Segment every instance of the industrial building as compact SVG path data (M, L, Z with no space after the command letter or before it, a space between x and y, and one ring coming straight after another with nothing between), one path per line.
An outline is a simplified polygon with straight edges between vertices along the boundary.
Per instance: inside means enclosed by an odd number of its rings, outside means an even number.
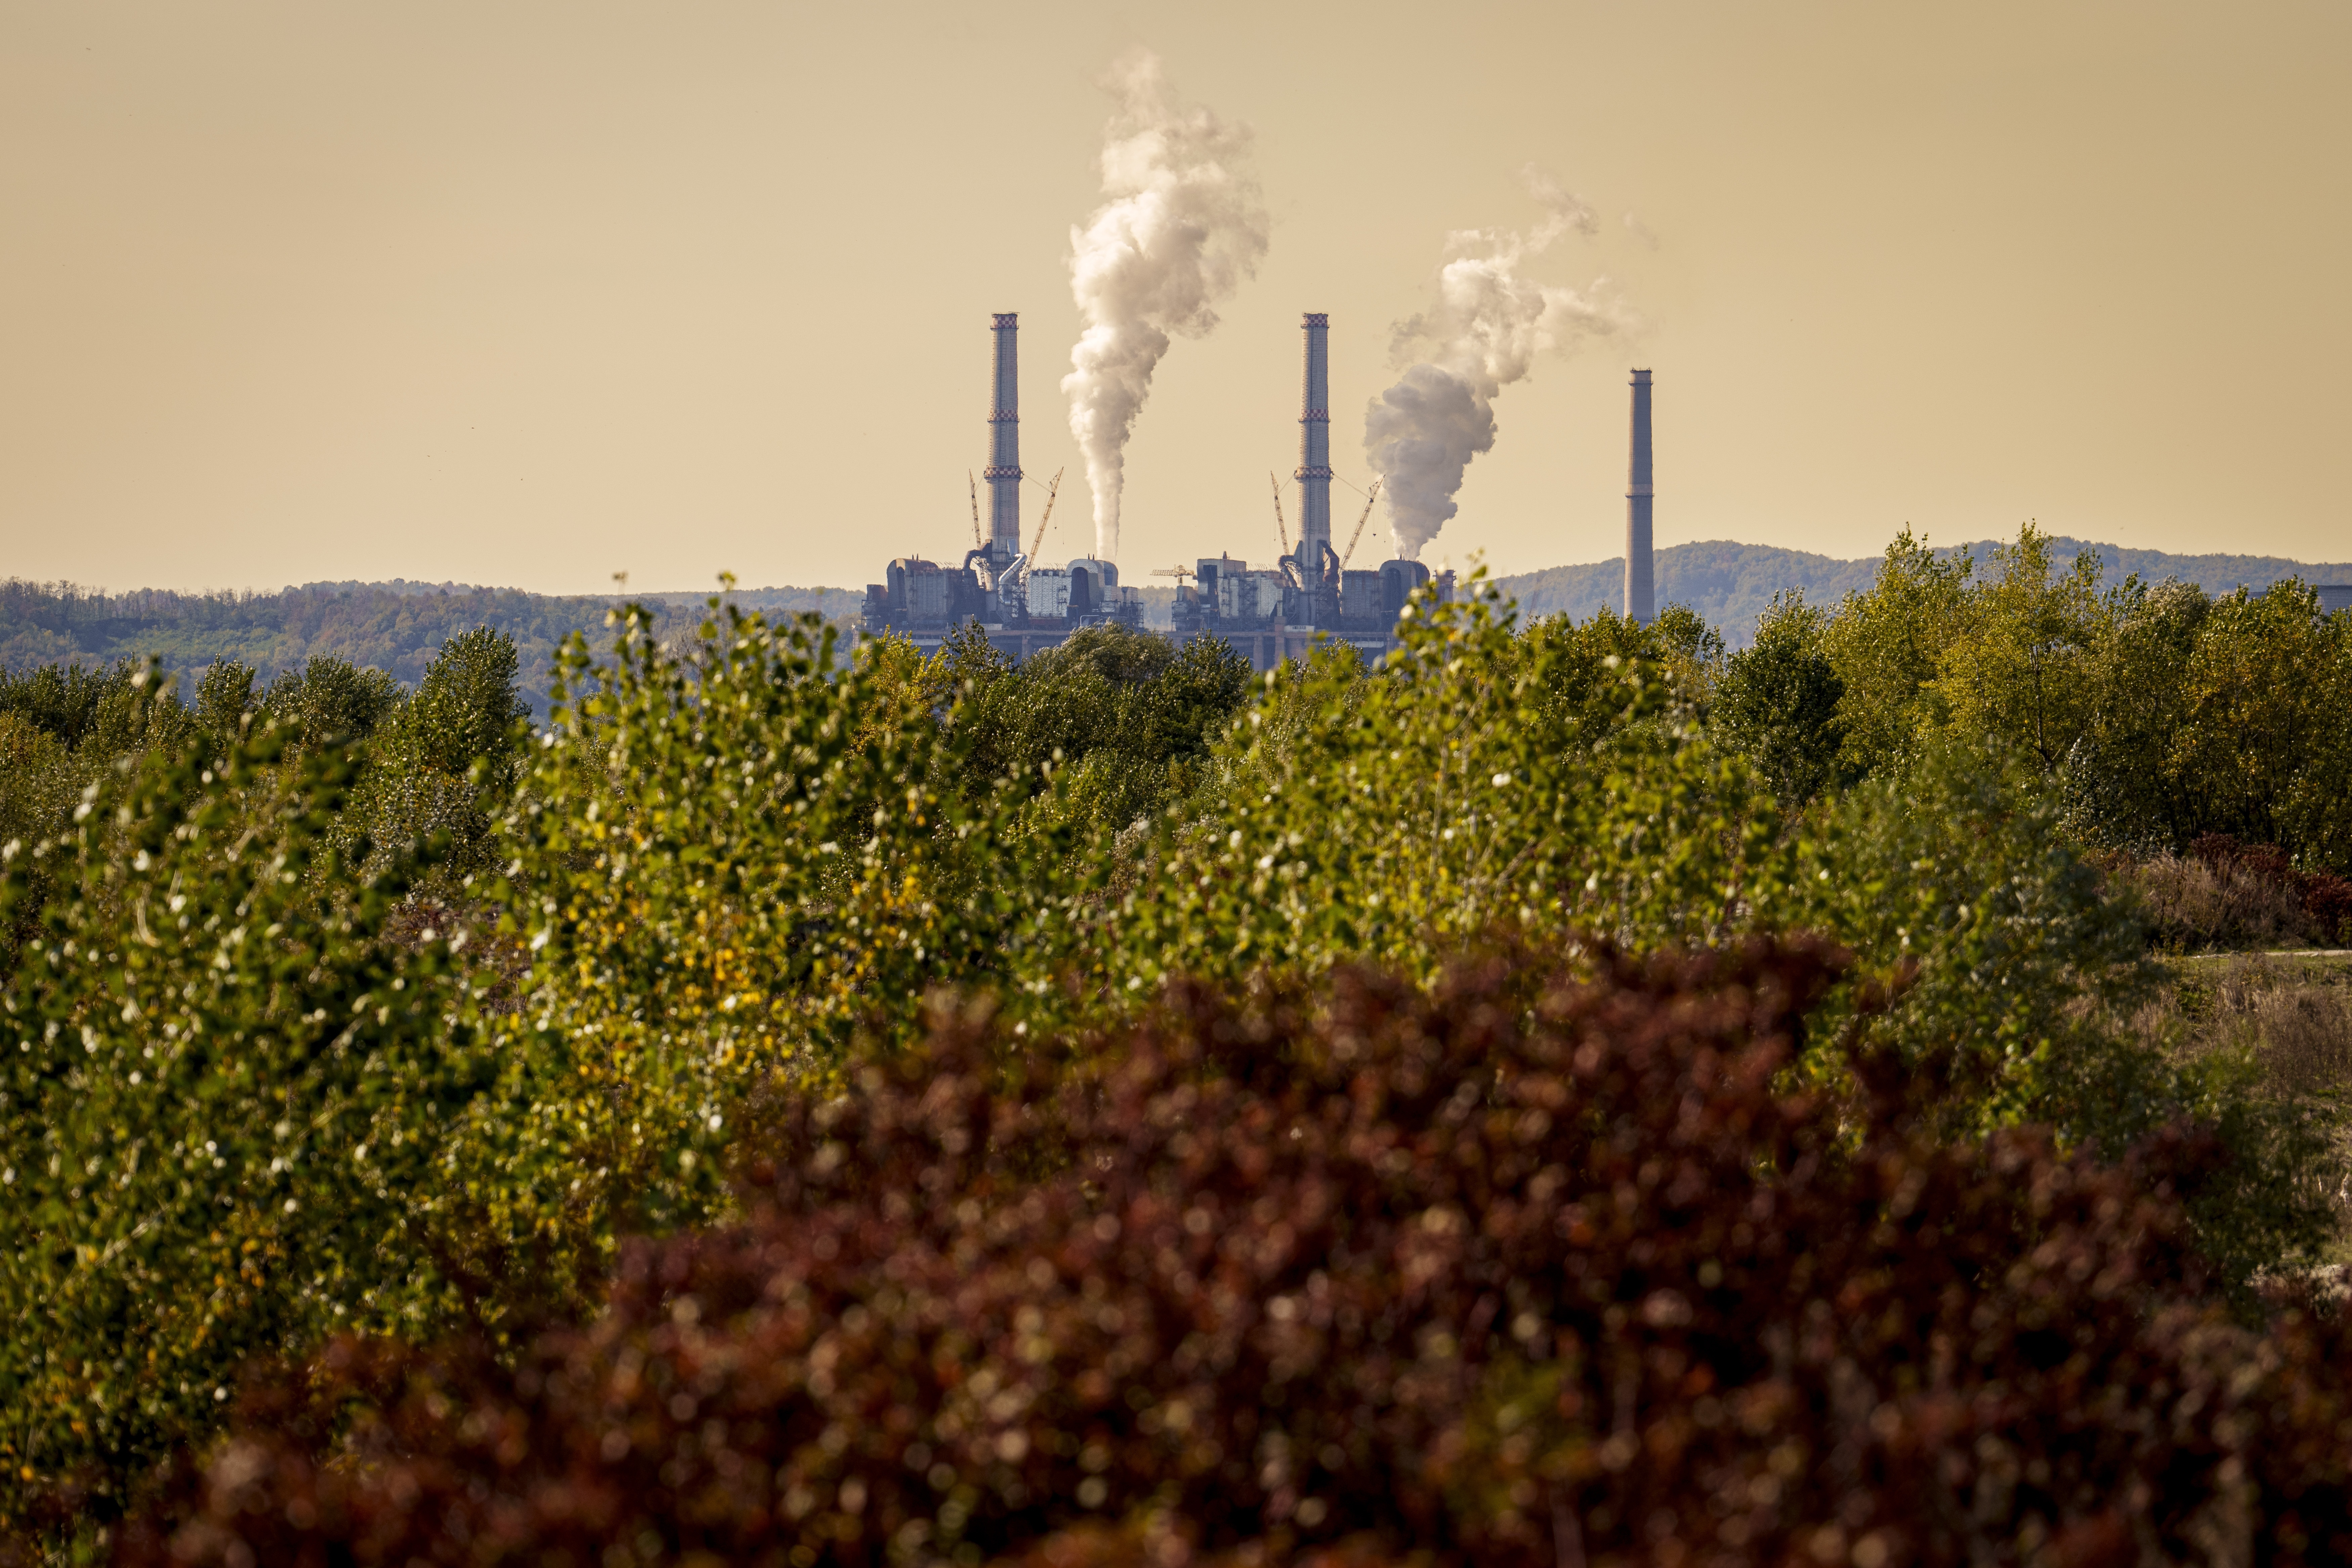
M974 497L974 544L954 566L910 555L889 562L884 583L867 585L863 624L866 633L902 636L929 652L961 626L977 622L993 645L1016 658L1055 645L1082 626L1110 624L1141 627L1142 605L1136 590L1119 585L1117 564L1083 556L1057 568L1034 567L1020 543L1022 469L1019 453L1016 314L998 313L992 319L994 346L991 403L988 520L984 537ZM1037 542L1042 542L1045 518L1041 518Z
M1374 569L1350 569L1353 549L1362 534L1361 519L1344 555L1332 543L1329 449L1328 314L1311 312L1303 317L1304 352L1299 464L1294 474L1300 494L1298 543L1264 570L1224 555L1197 558L1191 584L1180 588L1174 610L1174 634L1180 640L1201 634L1221 637L1264 670L1285 660L1304 659L1318 643L1349 643L1371 660L1390 649L1401 611L1413 589L1432 581L1428 569L1416 561L1392 560ZM1441 594L1451 596L1451 573L1439 584Z
M1304 316L1304 363L1299 466L1294 474L1301 497L1298 540L1270 566L1260 568L1222 553L1169 574L1179 577L1171 634L1180 641L1204 635L1222 638L1262 670L1307 657L1317 644L1346 643L1372 659L1390 649L1400 613L1412 590L1433 581L1428 569L1414 560L1391 560L1374 568L1352 569L1352 552L1364 530L1361 518L1345 553L1333 546L1330 509L1328 315ZM1116 563L1084 556L1051 568L1034 561L1053 501L1027 551L1021 548L1021 469L1018 441L1017 317L1004 312L995 317L987 520L984 532L974 493L974 544L956 565L908 556L890 562L884 583L868 584L863 623L866 633L902 636L928 651L965 624L977 623L992 644L1017 659L1057 644L1088 625L1142 626L1143 606L1137 589L1120 584ZM1440 594L1451 597L1452 574L1436 578Z

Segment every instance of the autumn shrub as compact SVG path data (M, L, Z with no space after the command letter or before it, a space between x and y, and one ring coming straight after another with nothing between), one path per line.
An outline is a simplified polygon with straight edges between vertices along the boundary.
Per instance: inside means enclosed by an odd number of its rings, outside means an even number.
M1900 1061L1855 1043L1855 1096L1786 1092L1784 1072L1840 963L1820 944L1758 940L1712 953L1553 960L1510 948L1457 963L1431 988L1360 967L1236 995L1179 983L1138 1019L1095 1038L1016 1042L985 1002L938 997L922 1047L861 1065L835 1092L782 1092L740 1146L740 1221L629 1245L601 1316L501 1358L463 1340L427 1349L356 1339L247 1385L227 1440L160 1477L155 1504L114 1541L122 1563L1593 1563L2333 1562L2352 1551L2352 1332L2342 1320L2293 1313L2249 1329L2213 1305L2181 1206L2222 1158L2211 1136L2180 1124L2107 1163L2028 1128L1951 1142L1930 1134Z
M2297 933L2325 943L2345 936L2347 919L2352 919L2352 881L2331 872L2303 869L2275 845L2243 843L2229 834L2214 833L2201 836L2189 847L2191 855L2223 879L2269 889L2289 907L2300 906L2302 931Z
M2352 938L2352 881L2332 872L2303 870L2275 846L2244 844L2228 834L2201 835L2185 854L2116 855L2111 858L2113 874L2147 924L2151 941L2173 952L2326 945Z

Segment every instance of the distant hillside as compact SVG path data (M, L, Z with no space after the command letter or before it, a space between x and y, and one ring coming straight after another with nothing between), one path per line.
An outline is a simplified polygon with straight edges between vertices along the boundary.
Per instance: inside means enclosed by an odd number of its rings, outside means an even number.
M1733 647L1743 647L1752 638L1757 618L1780 592L1801 588L1810 603L1826 605L1874 582L1880 558L1843 560L1791 550L1718 540L1675 546L1656 552L1655 567L1657 603L1686 605L1721 630ZM2087 549L2099 552L2103 581L2112 585L2135 574L2150 584L2173 577L2221 594L2242 585L2259 591L2291 576L2311 583L2352 582L2352 563L2308 564L2276 557L2218 554L2185 555L2092 543L2062 536L2052 539L2053 553L2063 565ZM1580 621L1622 606L1623 557L1597 563L1555 567L1496 579L1497 586L1518 603L1523 616L1566 614ZM1996 542L1981 542L1938 552L1988 560Z
M154 589L109 595L75 585L0 582L0 665L16 671L50 662L102 663L156 655L173 674L187 675L220 659L241 659L269 678L312 657L331 654L414 684L448 636L487 624L516 640L526 697L542 712L553 650L575 628L603 647L605 612L621 595L552 596L455 583L316 583L278 592L186 595ZM1687 605L1721 629L1735 648L1750 641L1757 618L1777 594L1795 587L1823 605L1874 582L1879 559L1842 560L1803 552L1727 542L1706 542L1663 549L1656 558L1658 602ZM2311 582L2352 583L2352 563L2309 564L2272 557L2133 551L2060 537L2052 542L2062 562L2095 548L2110 584L2134 573L2151 583L2173 576L2219 593L2244 584L2258 591L2292 575ZM1529 616L1567 614L1580 621L1622 602L1622 560L1503 576L1496 583ZM862 608L862 592L835 588L766 587L736 591L735 603L770 614L816 612L847 627ZM662 613L661 634L675 635L698 619L707 593L640 593L626 595ZM1142 587L1149 624L1170 626L1174 589L1155 583ZM1990 542L1951 548L1947 554L1989 555Z
M181 676L227 658L255 666L266 679L314 656L332 656L383 670L413 685L448 636L487 624L515 638L526 698L542 713L554 648L574 629L584 631L600 647L607 636L604 616L621 595L557 597L464 584L320 583L275 593L179 594L153 589L110 595L64 585L10 581L0 584L0 664L15 671L52 662L109 663L117 658L159 657L167 669ZM737 591L735 603L771 614L814 611L838 621L856 613L863 595L841 589L773 587ZM662 615L665 636L693 624L708 594L629 594Z

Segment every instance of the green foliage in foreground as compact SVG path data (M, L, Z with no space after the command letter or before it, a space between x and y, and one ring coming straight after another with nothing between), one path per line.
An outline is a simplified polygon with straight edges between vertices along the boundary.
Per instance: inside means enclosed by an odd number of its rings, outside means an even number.
M31 848L9 842L5 902L20 902L45 865L58 888L5 993L7 1041L0 1124L0 1458L12 1476L107 1486L128 1466L210 1419L242 1359L346 1326L417 1329L440 1319L446 1282L433 1268L446 1119L477 1097L492 1073L433 957L411 957L373 940L402 888L397 879L352 885L331 844L354 768L349 752L322 751L278 768L284 734L271 730L220 760L160 758L84 799L69 837ZM341 900L321 901L320 884L349 889Z
M18 1202L1 1247L0 1510L66 1483L115 1508L145 1462L210 1426L212 1394L254 1351L297 1352L341 1324L425 1333L465 1320L497 1342L582 1310L624 1232L698 1222L725 1205L716 1171L751 1099L780 1080L818 1081L913 1036L937 987L989 994L1013 1040L1112 1026L1180 973L1234 990L1366 959L1427 978L1444 951L1494 936L1552 953L1717 944L1756 931L1822 931L1856 955L1792 1069L1853 1093L1829 1040L1892 994L1872 1029L1929 1083L1954 1134L2032 1119L2110 1152L2182 1114L2217 1123L2239 1157L2234 1184L2200 1202L2200 1237L2237 1283L2307 1261L2328 1230L2318 1186L2332 1113L2265 1102L2224 1060L2182 1068L2133 1041L2119 1023L2145 985L2136 928L2073 847L2042 748L1959 726L1958 666L1939 654L1865 680L1830 626L1794 612L1771 665L1731 659L1696 616L1518 625L1492 596L1412 605L1398 652L1373 669L1336 650L1258 681L1224 650L1100 633L1015 670L969 642L929 659L885 640L847 658L814 617L780 627L718 604L688 637L657 640L650 616L619 612L612 657L565 645L544 730L518 721L513 647L490 631L452 640L413 694L322 662L267 686L225 672L186 709L126 673L95 700L68 679L0 736L31 762L0 917L26 940L8 955L0 1052L14 1050L0 1157ZM1839 746L1760 744L1783 689L1820 722L1832 680ZM1870 780L1841 791L1853 738L1906 713L1911 728ZM1965 585L1935 577L1918 591L1967 624Z

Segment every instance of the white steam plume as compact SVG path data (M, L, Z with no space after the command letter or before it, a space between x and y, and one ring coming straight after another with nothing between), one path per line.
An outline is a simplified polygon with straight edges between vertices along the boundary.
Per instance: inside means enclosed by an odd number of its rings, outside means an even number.
M1399 553L1412 559L1459 510L1454 499L1472 458L1493 447L1497 427L1491 403L1501 388L1528 375L1540 353L1570 351L1583 338L1630 330L1634 319L1612 299L1606 278L1582 292L1522 279L1517 269L1572 228L1590 237L1600 226L1592 208L1532 167L1526 179L1548 216L1534 231L1468 230L1450 234L1432 309L1395 328L1392 360L1420 360L1368 405L1365 441L1369 464L1385 481L1382 492Z
M1251 134L1245 127L1227 125L1204 108L1181 108L1174 101L1157 55L1140 49L1125 56L1107 80L1120 106L1108 126L1101 161L1105 202L1083 229L1072 229L1071 282L1084 326L1062 385L1070 401L1070 426L1084 456L1093 497L1098 557L1117 556L1125 448L1171 334L1199 338L1217 324L1215 306L1253 273L1268 247L1269 224L1256 182L1243 164Z

